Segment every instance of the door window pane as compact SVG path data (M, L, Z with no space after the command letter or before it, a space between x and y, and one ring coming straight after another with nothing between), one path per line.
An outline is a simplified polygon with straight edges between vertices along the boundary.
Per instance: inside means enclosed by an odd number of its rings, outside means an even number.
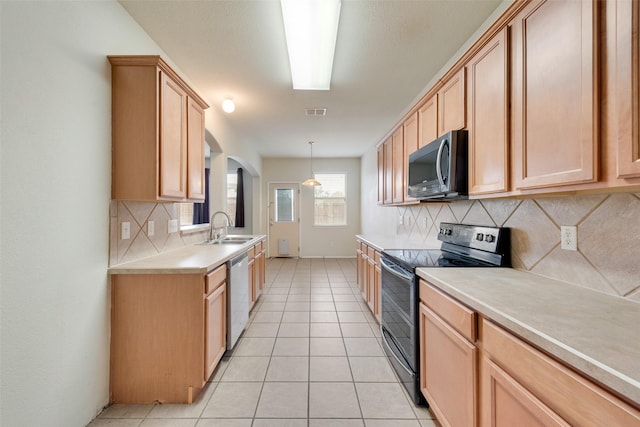
M275 211L275 222L292 222L294 217L294 193L293 189L289 188L280 188L275 190L275 197L274 199L276 204Z

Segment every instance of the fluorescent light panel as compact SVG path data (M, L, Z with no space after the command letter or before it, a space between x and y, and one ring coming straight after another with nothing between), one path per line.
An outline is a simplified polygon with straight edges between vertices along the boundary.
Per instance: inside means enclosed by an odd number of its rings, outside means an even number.
M281 0L285 31L293 83L293 88L299 90L329 90L335 49L341 4L341 0Z

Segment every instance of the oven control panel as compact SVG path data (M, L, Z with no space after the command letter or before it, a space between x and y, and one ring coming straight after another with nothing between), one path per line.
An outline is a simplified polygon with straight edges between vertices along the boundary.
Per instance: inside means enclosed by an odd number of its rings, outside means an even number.
M460 246L477 249L494 253L498 253L503 244L505 228L480 226L448 223L441 222L438 236L438 240Z

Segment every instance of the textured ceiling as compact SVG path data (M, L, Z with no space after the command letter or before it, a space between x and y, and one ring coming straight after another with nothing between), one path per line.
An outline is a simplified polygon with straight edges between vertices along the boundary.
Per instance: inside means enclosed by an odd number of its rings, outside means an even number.
M314 157L358 157L378 142L387 133L436 74L501 2L497 0L343 0L330 91L296 91L292 89L280 4L277 0L188 1L182 0L119 0L130 14L183 71L199 93L217 109L227 95L236 101L236 111L226 117L230 125L249 139L263 157L305 157L309 154L308 141L315 140ZM304 107L324 107L328 108L326 117L305 117Z

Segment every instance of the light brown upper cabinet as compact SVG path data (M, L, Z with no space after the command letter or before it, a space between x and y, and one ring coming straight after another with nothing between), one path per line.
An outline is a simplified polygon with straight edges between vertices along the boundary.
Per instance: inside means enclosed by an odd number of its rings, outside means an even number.
M419 125L418 134L418 143L420 148L435 140L438 136L438 103L437 92L421 106L418 111L418 121Z
M470 59L467 65L467 84L468 88L467 105L468 118L467 123L469 142L469 194L476 195L496 193L509 191L509 160L508 118L509 112L508 44L508 29L504 28L490 39L485 46Z
M377 196L377 201L379 205L384 204L384 188L385 184L384 177L384 144L377 147L377 171L378 177L377 181L378 185Z
M109 56L112 68L112 199L148 201L204 201L204 110L209 106L158 56Z
M553 1L537 0L531 2L511 20L512 83L513 169L515 190L530 189L596 181L598 177L598 167L597 48L597 32L598 12L597 1Z
M383 197L384 204L393 204L393 141L391 137L385 141L383 145L384 155L384 168L383 172L384 182L384 199Z
M407 193L408 189L408 168L409 156L418 149L418 114L417 112L412 115L404 122L403 127L404 163L403 184L404 198L406 202L415 200L414 198L410 198Z
M640 177L640 23L640 4L636 1L619 1L615 3L616 11L616 61L618 137L617 164L617 177L622 178L629 178Z
M463 67L454 75L447 80L440 89L437 94L438 104L438 136L443 134L451 130L457 130L465 127L466 114L465 109L465 68Z
M405 182L404 173L405 169L404 164L404 152L403 131L403 127L401 126L392 134L392 170L393 174L392 195L392 203L402 203L404 200L404 180Z

